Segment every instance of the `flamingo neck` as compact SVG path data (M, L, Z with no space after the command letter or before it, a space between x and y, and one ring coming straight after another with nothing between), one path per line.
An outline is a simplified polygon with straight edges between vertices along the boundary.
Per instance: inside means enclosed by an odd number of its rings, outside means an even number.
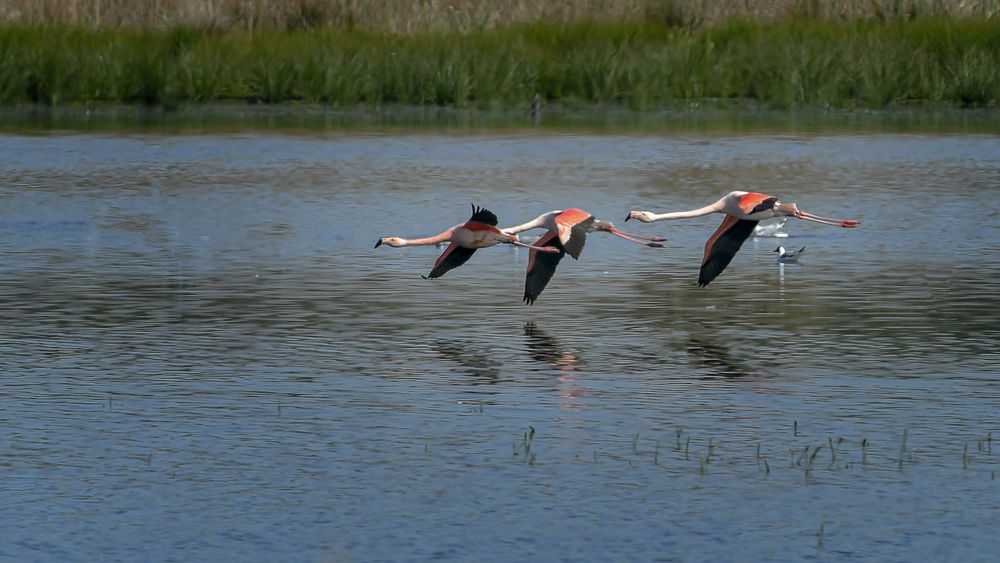
M451 239L454 229L453 228L439 234L429 237L413 239L402 239L400 246L411 246L432 245L448 241Z
M661 214L655 214L651 217L653 221L667 220L684 219L704 216L709 214L722 212L722 207L719 201L711 205L693 210L688 211L676 212Z
M503 233L514 234L537 228L547 228L547 220L552 216L559 213L557 212L550 212L540 216L529 222L519 225L501 229Z

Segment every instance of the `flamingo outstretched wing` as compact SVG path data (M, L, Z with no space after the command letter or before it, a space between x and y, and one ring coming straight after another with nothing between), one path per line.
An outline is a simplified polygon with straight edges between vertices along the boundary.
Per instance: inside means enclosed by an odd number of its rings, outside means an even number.
M566 253L556 233L549 231L540 239L536 242L536 246L552 246L560 249L560 253L541 252L534 250L530 251L527 271L525 279L525 287L523 301L531 306L551 279L561 259Z
M466 248L452 242L437 260L433 269L426 278L431 279L439 277L443 275L450 270L459 267L469 260L476 250L473 248Z
M555 222L559 232L559 241L563 250L575 259L579 258L585 244L588 230L595 220L592 215L580 209L573 208L564 211L555 217Z
M742 220L728 214L723 222L706 243L703 261L701 266L698 285L702 287L706 286L724 271L744 242L752 232L758 221Z

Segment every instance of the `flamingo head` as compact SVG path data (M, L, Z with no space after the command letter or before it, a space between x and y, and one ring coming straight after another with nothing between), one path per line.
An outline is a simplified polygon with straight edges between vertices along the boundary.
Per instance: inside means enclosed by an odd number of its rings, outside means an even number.
M652 222L651 213L647 211L630 211L625 220L626 222L631 219L635 219L640 221L646 223Z
M403 239L399 237L382 237L375 243L374 248L378 248L380 246L384 244L394 247L398 247L403 245Z

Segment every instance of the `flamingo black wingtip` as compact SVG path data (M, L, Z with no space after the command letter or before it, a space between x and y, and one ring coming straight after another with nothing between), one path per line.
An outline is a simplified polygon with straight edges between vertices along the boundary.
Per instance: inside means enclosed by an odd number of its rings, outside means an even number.
M477 221L492 226L497 226L499 223L497 216L491 211L483 207L478 207L474 204L472 204L472 208L473 212L470 221Z

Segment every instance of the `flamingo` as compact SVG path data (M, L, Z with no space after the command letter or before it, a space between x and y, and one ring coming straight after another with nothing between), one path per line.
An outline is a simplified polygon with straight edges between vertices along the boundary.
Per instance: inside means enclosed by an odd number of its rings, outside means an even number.
M503 233L515 235L521 232L538 228L547 229L545 233L536 241L536 245L550 245L558 249L558 253L539 255L537 249L530 252L526 275L523 301L530 305L535 301L551 279L562 257L567 253L575 259L579 258L584 246L588 232L606 232L636 243L652 247L663 248L660 242L666 240L661 237L644 237L620 231L609 221L598 220L588 212L575 208L563 210L556 210L545 213L526 223L502 229Z
M855 228L861 225L858 220L840 220L821 217L798 209L795 203L783 203L777 197L755 192L733 191L711 205L690 211L657 214L646 211L630 211L625 220L634 219L644 222L649 222L697 217L718 213L726 214L726 218L706 243L698 281L698 286L705 287L723 271L752 232L760 220L776 217L792 217L845 228Z
M502 233L496 226L499 222L497 216L487 209L478 207L472 204L473 214L467 222L455 226L437 235L425 238L409 239L394 236L382 237L375 243L374 249L384 244L394 247L433 245L445 242L451 243L438 259L429 275L421 277L428 279L440 277L450 270L463 265L477 249L489 247L499 244L512 244L532 249L532 252L561 253L561 249L551 246L536 246L522 243L515 234Z
M772 251L778 253L777 262L782 263L796 263L806 249L803 247L798 250L786 250L782 245Z

